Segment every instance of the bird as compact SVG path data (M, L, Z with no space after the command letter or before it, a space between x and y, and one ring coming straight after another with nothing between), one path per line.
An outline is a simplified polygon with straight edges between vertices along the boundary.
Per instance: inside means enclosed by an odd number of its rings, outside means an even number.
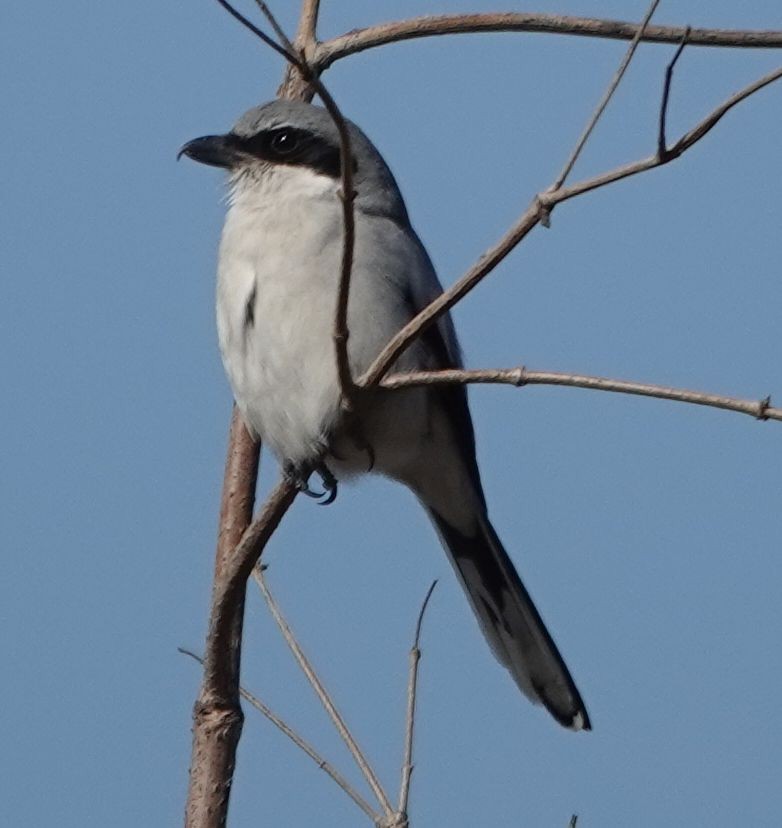
M309 478L319 474L329 500L336 496L337 482L372 471L405 485L425 508L459 578L486 640L525 696L546 708L558 723L575 731L591 729L589 715L568 668L491 523L477 463L475 437L465 388L460 385L363 389L348 412L343 404L333 339L344 230L341 195L341 143L337 125L325 108L305 102L280 99L247 110L227 133L200 137L185 143L178 155L228 171L227 211L219 247L216 310L220 352L239 411L250 432L275 454L286 477L310 495ZM378 149L356 125L345 119L350 138L354 189L355 242L347 314L348 329L347 352L351 375L360 376L395 334L443 291L434 267L412 224L396 180ZM430 326L395 360L394 372L461 368L463 362L452 319L447 313Z

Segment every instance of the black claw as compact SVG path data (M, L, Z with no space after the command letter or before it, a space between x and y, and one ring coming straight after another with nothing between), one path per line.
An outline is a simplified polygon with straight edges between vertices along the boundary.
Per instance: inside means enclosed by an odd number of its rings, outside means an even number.
M338 481L325 464L321 464L316 469L323 482L325 499L322 500L319 505L329 505L335 501L338 493Z
M315 491L310 488L308 484L304 483L300 483L296 485L301 494L303 494L315 500L319 500L327 495L327 491L319 492Z
M290 464L285 467L284 474L300 493L319 501L321 505L329 505L335 501L338 491L338 481L329 469L322 463L314 467L308 474L302 467L299 467ZM310 488L308 480L311 472L316 472L321 477L324 491L318 492Z
M297 467L292 464L288 464L283 471L286 477L296 488L299 492L314 499L319 499L327 495L327 491L319 492L313 491L310 487L308 483L309 474L307 474L299 467Z
M338 487L336 483L328 492L327 497L319 502L320 506L332 504L336 499L338 492Z

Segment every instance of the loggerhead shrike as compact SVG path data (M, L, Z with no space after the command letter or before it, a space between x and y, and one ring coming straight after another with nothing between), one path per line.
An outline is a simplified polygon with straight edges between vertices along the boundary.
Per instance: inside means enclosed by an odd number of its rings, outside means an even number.
M221 354L239 408L248 427L277 455L285 473L307 491L307 479L316 471L333 497L338 479L373 470L407 485L427 510L458 575L489 645L527 697L545 706L559 723L574 730L591 729L587 711L565 664L490 522L475 456L475 439L465 391L461 386L422 387L393 390L377 389L361 395L352 417L343 416L332 336L343 242L339 136L327 111L306 103L278 100L247 111L228 134L197 138L184 145L180 154L229 171L229 207L220 244L217 292L217 321ZM353 376L361 376L388 341L442 290L430 260L411 224L398 186L378 150L356 126L350 123L355 185L355 245L348 311L348 353ZM461 356L451 318L444 315L397 359L395 372L461 367Z

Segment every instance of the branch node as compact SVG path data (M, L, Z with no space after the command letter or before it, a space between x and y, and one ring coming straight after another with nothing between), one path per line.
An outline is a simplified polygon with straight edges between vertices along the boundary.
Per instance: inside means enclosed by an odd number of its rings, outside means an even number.
M758 402L755 416L758 421L767 421L769 418L768 411L771 407L771 396L769 395Z
M536 195L537 214L540 224L548 230L551 226L551 215L554 205L547 196L547 193L540 193Z
M517 387L521 387L525 386L528 382L526 368L525 366L519 366L518 368L514 369L512 373L513 379L513 384Z

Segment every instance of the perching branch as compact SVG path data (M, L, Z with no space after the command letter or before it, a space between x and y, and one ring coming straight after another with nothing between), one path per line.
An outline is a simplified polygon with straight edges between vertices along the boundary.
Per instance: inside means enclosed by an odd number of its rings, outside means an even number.
M759 420L773 420L782 421L782 408L772 407L770 396L760 400L741 399L671 387L591 376L557 372L530 371L522 366L510 369L419 371L387 375L379 382L382 387L391 389L415 386L465 384L506 384L518 387L534 385L563 386L636 395L683 402L747 414Z
M267 542L296 496L296 490L285 480L272 492L258 518L244 532L234 549L235 538L252 503L247 503L246 492L253 488L257 468L238 467L237 463L246 453L242 433L238 415L235 415L232 443L227 465L218 553L209 626L206 643L202 685L194 709L193 743L185 828L221 828L225 827L237 745L241 733L243 716L239 702L239 679L244 603L247 579Z
M526 236L537 225L548 221L555 206L569 199L620 180L666 164L683 154L708 133L731 108L766 86L782 77L782 67L768 74L734 94L686 133L672 146L647 158L622 166L572 185L547 190L535 196L524 213L499 242L484 253L470 270L408 323L385 347L359 381L360 386L376 385L403 351L427 328L452 307L489 274Z
M369 49L406 40L446 35L495 32L500 33L520 32L570 35L630 41L637 36L639 24L629 22L540 13L514 12L485 13L426 16L385 23L349 32L317 45L312 64L321 72L338 60ZM782 48L782 30L727 30L698 28L690 31L688 42L696 46L754 48ZM685 32L685 27L655 25L647 27L641 39L645 42L676 44L680 42Z

